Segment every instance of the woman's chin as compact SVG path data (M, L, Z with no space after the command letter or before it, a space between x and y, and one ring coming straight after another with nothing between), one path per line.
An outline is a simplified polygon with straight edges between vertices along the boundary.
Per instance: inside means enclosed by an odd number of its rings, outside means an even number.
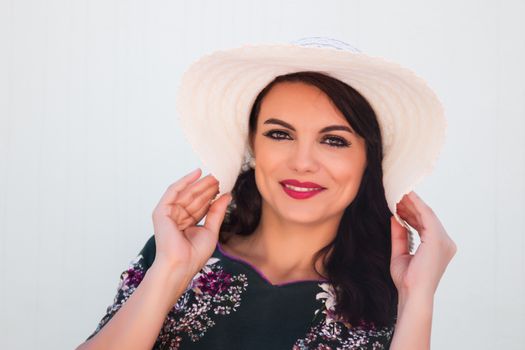
M318 223L323 221L323 217L320 215L319 210L309 210L294 208L289 208L289 211L285 208L281 213L281 217L288 221L292 223L299 224L310 225Z

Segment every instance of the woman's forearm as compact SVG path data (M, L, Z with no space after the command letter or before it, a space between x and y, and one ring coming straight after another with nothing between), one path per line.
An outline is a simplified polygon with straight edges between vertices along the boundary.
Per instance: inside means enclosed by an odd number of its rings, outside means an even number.
M390 350L423 350L430 349L430 342L433 308L433 296L425 295L418 295L410 297L400 297L398 307L398 317L392 341L390 346Z
M184 291L191 279L182 267L178 269L154 263L147 271L143 279L134 292L102 329L93 337L79 346L76 350L98 350L123 349L130 350L139 349L143 350L152 348L157 338L167 314Z

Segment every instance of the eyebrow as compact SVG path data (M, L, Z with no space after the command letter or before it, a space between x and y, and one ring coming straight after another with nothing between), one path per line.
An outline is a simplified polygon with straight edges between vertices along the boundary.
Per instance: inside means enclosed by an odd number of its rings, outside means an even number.
M346 131L351 133L354 134L353 130L347 126L343 125L330 125L320 130L320 134L321 133L337 130ZM293 126L286 122L282 120L275 118L270 118L263 122L265 123L262 124L275 124L280 125L292 130L292 131L296 131L296 130Z

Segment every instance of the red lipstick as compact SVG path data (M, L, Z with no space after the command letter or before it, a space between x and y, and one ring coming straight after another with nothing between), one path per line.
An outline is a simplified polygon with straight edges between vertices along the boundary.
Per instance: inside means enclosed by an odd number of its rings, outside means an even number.
M297 180L293 179L287 179L280 182L284 191L291 197L295 199L306 199L316 195L325 189L324 187L315 183L311 182L301 182ZM294 186L292 187L287 187L286 185Z

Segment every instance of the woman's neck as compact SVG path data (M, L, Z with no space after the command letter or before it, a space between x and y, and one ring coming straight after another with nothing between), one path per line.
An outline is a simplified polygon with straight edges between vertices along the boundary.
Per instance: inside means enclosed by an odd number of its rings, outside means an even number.
M334 239L341 217L335 217L319 223L300 223L287 221L277 216L270 210L263 210L261 217L260 224L252 234L248 236L234 235L225 248L230 253L238 256L259 268L271 279L272 277L276 280L315 279L326 277L318 274L313 268L312 259L315 253L328 244ZM316 263L316 269L322 274L326 274L322 265L322 257Z

